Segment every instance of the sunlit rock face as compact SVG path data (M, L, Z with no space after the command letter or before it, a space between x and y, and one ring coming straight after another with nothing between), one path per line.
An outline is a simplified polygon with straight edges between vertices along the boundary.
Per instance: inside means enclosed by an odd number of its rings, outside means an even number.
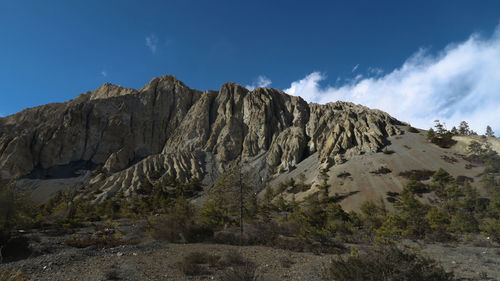
M291 170L308 156L316 155L319 166L324 167L340 164L356 155L378 151L386 145L386 137L401 133L398 127L401 123L384 112L345 102L337 102L324 105L306 103L302 98L288 95L281 91L267 88L260 88L250 91L235 83L225 83L219 91L200 91L191 89L170 75L152 80L139 91L109 84L105 84L93 92L88 92L66 103L50 104L25 110L16 114L0 119L0 174L3 179L51 179L76 177L86 170L93 170L93 176L88 182L101 188L103 197L122 189L127 194L132 194L144 179L154 172L161 177L175 176L183 181L195 176L209 185L228 167L237 162L252 168L256 184L260 185L274 176Z

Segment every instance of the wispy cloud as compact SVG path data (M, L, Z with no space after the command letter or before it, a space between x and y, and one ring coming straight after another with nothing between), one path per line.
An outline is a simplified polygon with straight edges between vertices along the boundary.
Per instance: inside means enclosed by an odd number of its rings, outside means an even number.
M108 76L108 72L106 70L102 70L100 74L104 77L107 77Z
M352 72L353 74L356 70L357 72L358 67L359 69L359 64L356 64L352 69L351 73Z
M368 70L367 69L369 75L376 76L382 75L384 71L383 70L383 69L376 67L369 67Z
M150 35L145 37L145 43L146 45L150 50L153 54L155 54L157 50L159 41L158 37L154 34L152 34Z
M290 94L301 96L309 102L325 103L340 100L352 102L383 110L403 121L409 122L413 125L422 128L428 128L433 126L433 120L438 119L445 122L450 127L457 124L462 120L466 120L472 128L480 133L484 132L487 124L491 125L495 131L500 131L500 25L490 38L483 38L474 34L464 42L449 45L437 55L431 55L425 50L420 50L405 61L402 66L384 75L376 69L365 78L357 77L340 86L323 86L319 83L326 79L326 74L318 72L313 72L304 78L294 82L284 91Z
M249 85L245 85L245 88L249 89L251 91L259 87L267 87L271 85L272 83L272 81L268 78L265 76L261 75L257 77L256 81Z

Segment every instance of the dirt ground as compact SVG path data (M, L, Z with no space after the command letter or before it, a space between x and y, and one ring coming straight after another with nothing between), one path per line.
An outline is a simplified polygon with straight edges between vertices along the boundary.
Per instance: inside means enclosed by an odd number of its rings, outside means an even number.
M121 221L117 229L122 233L125 240L140 239L141 243L134 245L124 245L108 249L98 249L94 246L83 248L73 248L64 244L65 240L75 237L85 237L95 233L95 227L87 227L76 230L75 233L62 235L51 232L41 232L34 234L39 242L32 244L35 251L31 258L13 262L0 264L0 269L20 270L35 280L175 280L219 280L226 269L211 268L209 273L198 276L186 276L177 265L185 256L192 252L205 252L222 256L234 250L258 266L257 271L262 280L322 280L324 268L335 255L304 252L294 252L262 246L237 246L201 243L191 244L177 244L155 241L144 234L144 225L136 221ZM455 272L455 276L467 280L500 280L500 248L485 237L477 236L466 239L461 243L441 244L425 244L421 242L405 241L408 245L421 250L422 254L440 261L446 270ZM363 249L370 245L345 245Z

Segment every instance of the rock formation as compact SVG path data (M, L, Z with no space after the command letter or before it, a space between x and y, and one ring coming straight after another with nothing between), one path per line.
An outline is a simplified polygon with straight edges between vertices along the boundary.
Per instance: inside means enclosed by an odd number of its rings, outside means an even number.
M86 170L95 170L90 183L101 188L103 197L122 189L128 194L134 192L145 178L153 171L165 177L173 174L183 181L195 175L209 186L230 165L239 162L252 169L258 185L278 174L290 171L305 158L315 154L321 167L327 167L344 162L354 155L378 151L386 145L386 137L402 133L397 126L401 123L384 112L345 102L337 102L324 105L306 103L302 98L288 95L281 91L267 88L260 88L250 91L235 83L225 83L219 91L200 92L189 88L173 76L169 75L152 80L140 90L127 89L107 83L94 91L83 94L68 102L35 107L4 118L0 118L0 176L4 179L47 179L76 177Z

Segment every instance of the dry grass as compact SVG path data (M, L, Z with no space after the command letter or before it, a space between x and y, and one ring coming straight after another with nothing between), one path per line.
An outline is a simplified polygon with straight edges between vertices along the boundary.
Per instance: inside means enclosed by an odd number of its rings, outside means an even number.
M257 267L253 262L245 258L238 252L234 250L230 250L225 255L221 256L216 255L205 252L192 252L188 254L179 262L177 264L178 269L184 274L188 276L192 276L212 274L214 269L226 269L223 273L223 280L257 280L247 278L254 278Z
M339 280L362 281L368 280L377 281L407 280L422 281L448 281L457 280L453 277L453 273L447 273L442 267L432 260L407 251L392 246L388 247L378 248L361 255L352 255L348 258L344 258L340 257L331 261L330 266L326 269L325 279L332 280Z

